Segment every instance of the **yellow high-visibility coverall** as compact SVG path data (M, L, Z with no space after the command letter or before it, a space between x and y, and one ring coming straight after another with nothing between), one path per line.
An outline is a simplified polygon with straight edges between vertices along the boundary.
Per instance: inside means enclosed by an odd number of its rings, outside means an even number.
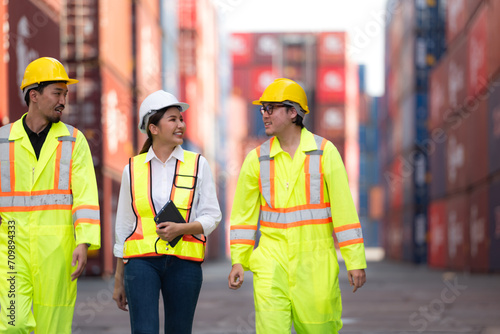
M366 263L361 228L348 185L346 172L339 153L332 143L313 134L304 128L301 133L300 144L292 160L289 154L283 151L276 137L250 152L244 161L238 180L231 217L231 256L233 264L240 263L245 270L252 270L254 279L254 294L257 333L267 334L291 333L292 319L297 333L337 333L342 326L341 317L342 306L338 278L339 270L332 232L336 233L342 255L345 260L347 270L366 268ZM254 250L256 229L259 221L261 236L258 247Z
M45 333L50 334L71 333L73 314L76 297L76 280L72 282L70 275L77 268L71 266L73 252L77 244L90 243L89 249L98 249L100 245L100 225L97 187L93 163L89 147L84 135L76 129L61 122L52 124L42 148L38 161L21 119L0 129L0 213L2 221L0 227L0 333Z

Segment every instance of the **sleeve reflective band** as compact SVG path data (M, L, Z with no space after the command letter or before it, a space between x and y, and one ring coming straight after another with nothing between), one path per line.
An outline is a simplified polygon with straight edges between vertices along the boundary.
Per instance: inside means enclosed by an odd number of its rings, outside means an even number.
M73 221L75 228L78 224L82 223L99 224L100 220L100 214L99 207L97 206L83 205L84 206L80 206L73 209Z
M361 227L360 223L356 223L354 224L350 224L337 227L334 228L338 242L339 242L339 247L347 246L352 244L363 243L363 239Z
M255 225L234 225L229 229L231 229L230 234L230 245L237 244L243 244L254 245L255 243L256 234L257 226Z

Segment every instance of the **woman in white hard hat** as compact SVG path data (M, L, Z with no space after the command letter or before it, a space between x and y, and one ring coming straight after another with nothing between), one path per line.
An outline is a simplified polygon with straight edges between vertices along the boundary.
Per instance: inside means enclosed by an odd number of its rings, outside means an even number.
M216 228L221 219L221 214L210 168L205 158L198 154L182 149L183 137L186 128L182 113L189 107L186 103L180 102L172 94L159 90L148 96L141 105L139 113L139 130L149 135L139 155L131 158L129 164L124 168L116 218L116 241L113 254L118 258L113 296L119 308L126 311L128 303L132 333L159 333L159 293L162 293L165 317L165 333L191 333L194 314L202 282L201 264L204 258L206 236ZM187 224L170 221L155 221L155 217L169 200L173 202Z

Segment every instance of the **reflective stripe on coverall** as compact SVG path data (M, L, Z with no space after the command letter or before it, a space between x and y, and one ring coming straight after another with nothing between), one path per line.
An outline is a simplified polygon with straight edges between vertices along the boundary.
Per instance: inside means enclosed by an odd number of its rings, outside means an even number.
M21 120L0 128L0 213L2 220L0 227L0 305L0 333L28 333L35 329L35 333L70 333L76 296L76 280L71 282L71 273L77 268L71 266L73 252L77 244L90 243L89 249L98 249L100 245L100 221L96 180L90 149L84 135L73 127L60 122L51 125L38 160Z
M173 255L183 259L200 262L204 260L205 248L205 237L202 235L200 240L191 235L184 235L175 247L167 247L166 241L160 240L156 232L156 224L154 220L156 212L151 195L151 162L145 163L147 152L130 159L129 163L131 183L132 206L137 219L136 226L132 235L127 238L124 245L124 258L150 256ZM189 221L197 179L200 154L184 150L184 162L177 160L175 174L170 197L185 220Z
M344 167L340 156L332 143L303 129L299 146L293 158L281 149L278 138L274 137L248 154L240 173L231 218L231 250L232 264L241 263L244 269L254 272L254 292L257 333L290 333L292 319L297 333L336 333L342 327L341 316L342 309L338 279L339 268L332 233L336 232L340 248L348 270L366 268L366 263L360 225L350 192ZM262 235L257 248L253 250L258 220Z

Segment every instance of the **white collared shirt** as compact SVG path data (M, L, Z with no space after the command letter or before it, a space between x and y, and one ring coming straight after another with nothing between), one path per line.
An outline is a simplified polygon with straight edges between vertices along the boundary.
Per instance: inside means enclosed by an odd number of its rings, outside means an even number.
M205 236L208 236L218 225L222 217L218 201L216 195L216 191L210 168L205 158L201 155L199 163L198 179L197 180L192 209L189 222L197 221L202 225ZM165 163L158 159L151 146L146 154L146 162L151 161L152 179L152 200L156 211L159 211L170 198L171 189L175 171L176 160L184 161L184 151L181 146L177 146ZM123 169L122 179L116 215L114 255L119 258L123 258L123 248L125 239L133 233L136 225L136 217L132 208L131 202L130 177L129 164Z

